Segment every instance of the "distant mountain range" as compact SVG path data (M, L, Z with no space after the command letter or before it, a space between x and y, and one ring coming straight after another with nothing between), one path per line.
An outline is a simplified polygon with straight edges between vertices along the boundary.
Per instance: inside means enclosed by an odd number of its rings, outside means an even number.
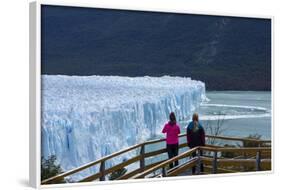
M42 11L42 74L87 75L154 76L170 75L175 76L185 76L205 82L207 90L271 90L271 19L262 19L196 15L114 10L51 6L43 6Z

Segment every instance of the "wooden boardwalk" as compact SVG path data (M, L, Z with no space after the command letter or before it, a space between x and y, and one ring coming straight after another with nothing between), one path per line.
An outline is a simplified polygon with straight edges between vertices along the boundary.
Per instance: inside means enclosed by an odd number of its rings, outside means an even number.
M114 180L137 179L158 177L181 176L192 175L191 170L192 167L196 167L196 174L206 174L229 173L253 171L258 171L271 170L271 140L260 140L245 138L206 135L207 140L212 139L240 143L241 147L229 147L209 145L190 149L169 160L161 160L148 164L146 163L148 159L158 157L166 153L166 148L162 148L152 151L147 152L146 149L149 145L161 143L166 139L161 139L148 141L132 146L109 155L71 170L42 181L42 184L52 184L64 178L83 171L91 167L95 166L99 167L99 172L92 174L85 178L76 182L89 182L98 180L103 181L108 180L108 175L132 164L138 163L138 168L128 172ZM112 159L121 155L132 151L136 152L135 156L123 162L108 168L105 167L105 163ZM177 166L169 170L169 164L177 160L181 163ZM187 143L179 143L179 149L185 148L187 147ZM252 147L243 147L247 142L256 146ZM202 164L204 165L204 172L202 173L199 166ZM180 134L179 138L185 138L186 134Z

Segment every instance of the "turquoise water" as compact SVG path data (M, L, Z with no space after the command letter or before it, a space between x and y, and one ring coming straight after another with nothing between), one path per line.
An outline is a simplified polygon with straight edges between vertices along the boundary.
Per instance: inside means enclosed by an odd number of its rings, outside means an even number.
M203 103L195 112L199 112L199 119L206 131L206 134L215 135L210 131L215 131L218 127L218 122L220 122L219 126L221 132L217 135L240 137L245 137L256 134L261 135L261 139L271 139L271 92L249 91L208 91L206 94L209 100L209 101ZM151 145L146 148L146 153L161 148L165 148L165 142ZM165 154L146 160L146 164L151 163L167 158L167 154ZM184 133L191 116L190 117L178 122L181 128L181 132ZM231 143L224 141L217 141L216 144L231 144ZM156 139L163 138L166 136L163 135L155 137ZM179 142L186 142L186 138L181 138ZM182 152L188 149L184 148L179 151Z
M224 121L222 125L223 132L220 134L225 135L242 137L246 137L250 135L257 134L261 135L261 138L266 139L271 139L271 92L240 91L226 91L222 92L207 92L207 97L211 100L205 104L214 106L202 106L197 109L197 112L204 117L204 115L208 115L212 118L218 114L220 114L219 118ZM205 120L200 122L205 126L211 125L213 127L217 126L217 120ZM209 130L207 133L211 131Z

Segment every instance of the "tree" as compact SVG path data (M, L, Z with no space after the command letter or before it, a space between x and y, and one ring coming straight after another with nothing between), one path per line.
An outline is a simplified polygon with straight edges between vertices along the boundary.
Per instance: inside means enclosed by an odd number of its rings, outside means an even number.
M225 122L225 114L220 111L217 116L218 116L216 123L214 126L212 125L211 121L208 121L206 124L206 128L205 126L206 132L207 133L212 136L218 136L222 134L222 133L226 130L222 127ZM212 145L216 144L217 140L216 138L208 138L207 141L207 143Z
M261 143L256 141L250 141L244 140L243 143L243 147L257 147L261 146L262 147L267 145L265 143ZM246 138L246 139L253 140L259 140L261 139L261 135L257 134L252 134L247 137Z
M226 158L233 158L239 156L239 154L238 153L230 152L222 152L221 155L221 157ZM237 146L233 145L225 144L224 147L229 148L234 148Z
M58 164L56 164L56 156L54 155L52 155L47 158L41 157L41 179L42 181L49 178L57 175L63 172L63 171L60 165ZM65 183L67 182L63 179L53 182L49 183L51 184Z

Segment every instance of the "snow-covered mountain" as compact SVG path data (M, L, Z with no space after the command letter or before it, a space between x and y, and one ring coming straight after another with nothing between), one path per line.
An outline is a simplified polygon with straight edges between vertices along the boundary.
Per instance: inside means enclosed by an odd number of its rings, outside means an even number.
M56 155L59 162L63 169L67 170L77 167L134 144L144 141L153 136L159 134L171 111L175 112L178 119L189 117L194 109L205 99L205 86L204 82L191 80L190 78L165 76L161 77L129 77L107 76L72 76L50 75L42 75L42 82L42 156L47 157L51 155ZM111 162L119 162L127 156L119 158ZM83 175L87 175L86 171Z

